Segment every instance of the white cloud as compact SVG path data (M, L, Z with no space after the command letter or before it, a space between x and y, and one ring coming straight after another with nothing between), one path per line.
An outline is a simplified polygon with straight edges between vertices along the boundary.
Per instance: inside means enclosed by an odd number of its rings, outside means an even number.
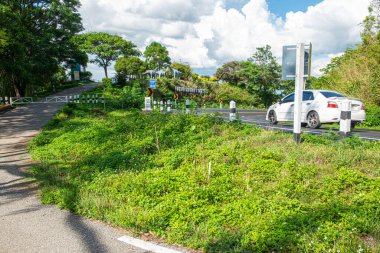
M282 46L302 42L313 42L314 74L318 74L317 66L322 68L330 59L327 55L343 52L347 47L351 47L360 42L360 24L368 12L367 8L371 0L325 0L315 6L310 6L306 12L288 12L285 19L277 17L271 13L265 0L251 0L240 9L226 9L226 0L102 0L81 0L82 5L81 12L86 31L104 31L120 34L137 44L142 50L153 40L159 41L167 46L173 60L188 62L195 68L203 68L217 67L230 60L244 60L253 54L256 48L267 44L271 45L275 55L280 58L282 51Z

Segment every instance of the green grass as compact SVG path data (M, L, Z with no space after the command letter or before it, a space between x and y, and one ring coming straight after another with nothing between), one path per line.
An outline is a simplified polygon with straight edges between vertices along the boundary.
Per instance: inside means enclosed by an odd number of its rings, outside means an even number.
M380 252L380 142L367 142L354 138L339 141L334 134L324 137L305 135L301 145L295 145L290 135L277 132L267 132L256 127L234 123L224 123L220 118L208 116L168 115L157 113L144 114L138 111L116 111L104 112L99 108L91 108L84 105L70 105L57 115L32 142L30 148L34 159L41 162L33 168L32 174L41 184L42 202L57 205L87 217L98 219L140 233L149 233L168 242L212 252Z

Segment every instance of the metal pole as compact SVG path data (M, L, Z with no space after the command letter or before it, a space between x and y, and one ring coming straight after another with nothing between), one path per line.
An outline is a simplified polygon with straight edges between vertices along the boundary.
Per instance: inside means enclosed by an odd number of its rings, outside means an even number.
M303 91L304 73L304 57L305 47L304 43L299 43L298 45L297 43L296 62L295 85L294 111L294 138L296 143L298 144L300 143L301 131L301 124L302 102Z

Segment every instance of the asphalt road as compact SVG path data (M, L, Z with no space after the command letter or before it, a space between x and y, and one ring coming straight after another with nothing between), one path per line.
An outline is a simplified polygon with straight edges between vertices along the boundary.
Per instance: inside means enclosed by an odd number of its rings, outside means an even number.
M38 103L25 106L0 114L0 252L86 252L134 252L139 253L153 252L132 246L119 240L127 232L115 229L103 223L89 220L53 206L40 204L40 200L36 195L37 187L32 179L24 179L24 173L32 164L27 149L27 144L62 106L64 104L47 104ZM93 89L97 84L91 84L66 90L55 95L69 95L78 94L84 91Z
M238 116L240 120L244 123L258 125L265 128L270 128L279 130L287 132L293 132L293 126L291 123L287 124L278 124L271 127L265 118L266 114L266 110L239 109L237 109ZM368 140L380 140L380 131L355 129L352 132L352 134L356 135L360 138ZM307 133L317 134L321 134L324 132L330 131L329 125L322 125L322 127L318 129L302 128L302 132ZM215 112L219 113L225 117L229 117L230 109L202 109L202 113L215 113ZM340 132L337 130L332 130L335 132Z

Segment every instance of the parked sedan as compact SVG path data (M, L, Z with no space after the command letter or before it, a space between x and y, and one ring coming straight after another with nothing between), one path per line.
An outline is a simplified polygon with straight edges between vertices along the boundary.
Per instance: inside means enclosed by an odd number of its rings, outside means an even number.
M324 123L332 123L340 121L341 107L342 102L347 100L351 101L351 115L352 127L358 123L363 123L366 118L365 107L361 100L349 98L339 93L333 91L319 90L303 90L301 125L313 128L319 128ZM294 121L294 100L295 94L293 93L280 100L275 104L269 107L266 118L272 125L282 121Z

